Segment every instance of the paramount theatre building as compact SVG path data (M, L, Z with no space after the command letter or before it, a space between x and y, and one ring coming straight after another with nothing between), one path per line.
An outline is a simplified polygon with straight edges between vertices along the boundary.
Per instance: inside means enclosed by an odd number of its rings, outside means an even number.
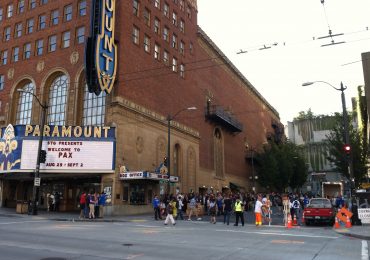
M269 139L278 142L283 138L283 129L277 112L238 70L197 24L197 0L65 0L9 0L0 2L0 123L1 131L0 148L0 206L16 209L18 204L32 199L35 186L40 187L37 198L39 210L47 209L47 197L57 192L60 196L60 211L78 210L78 199L82 190L104 192L108 195L107 214L133 214L151 211L151 200L155 194L175 193L238 192L251 192L257 171L252 157ZM46 151L46 162L40 164L38 182L35 179L39 150ZM163 166L163 159L168 156L168 168Z

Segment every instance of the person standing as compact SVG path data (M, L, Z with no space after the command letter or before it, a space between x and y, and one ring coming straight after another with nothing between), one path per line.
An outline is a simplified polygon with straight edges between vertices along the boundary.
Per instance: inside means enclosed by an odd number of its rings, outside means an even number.
M86 192L84 191L80 196L79 202L80 208L80 212L79 219L85 218L85 214L86 198Z
M232 210L232 201L227 193L223 202L223 208L224 220L224 224L227 223L225 224L229 225L230 217Z
M211 218L210 222L214 224L216 224L216 220L217 206L215 198L214 198L212 194L209 199L209 205L208 203L209 210L208 210L211 217Z
M106 193L103 191L100 195L98 200L99 210L99 218L103 218L104 216L104 209L106 202Z
M299 226L300 224L299 220L300 218L299 219L300 211L300 207L301 207L298 197L295 197L293 203L294 216L296 217L297 223Z
M243 204L242 203L240 200L240 196L237 196L236 201L234 205L234 209L236 217L236 221L234 225L234 226L238 226L238 224L239 218L240 218L242 226L244 226Z
M180 216L180 219L183 220L184 220L183 213L183 208L184 204L183 203L183 199L182 195L179 195L177 199L178 203L178 213L175 219L177 220L178 216Z
M255 215L256 222L255 220L256 227L257 226L261 226L262 224L262 205L263 207L262 201L262 197L259 195L258 194L257 199L255 205L255 211L254 209Z
M96 198L94 194L91 192L89 196L89 219L94 219L95 217L95 202L96 204L95 198Z
M153 201L152 199L152 204L154 211L154 216L155 220L162 219L161 217L160 208L160 201L157 195L155 195Z
M189 206L190 210L189 213L188 220L191 221L191 217L193 213L195 213L197 220L198 218L198 213L197 204L195 196L193 196L190 200Z

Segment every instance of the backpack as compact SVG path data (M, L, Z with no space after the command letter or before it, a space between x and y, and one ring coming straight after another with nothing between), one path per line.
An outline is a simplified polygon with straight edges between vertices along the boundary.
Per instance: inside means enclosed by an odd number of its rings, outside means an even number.
M210 212L215 212L216 210L216 206L215 208L216 204L215 202L210 202Z
M296 199L293 203L293 208L299 208L299 203Z

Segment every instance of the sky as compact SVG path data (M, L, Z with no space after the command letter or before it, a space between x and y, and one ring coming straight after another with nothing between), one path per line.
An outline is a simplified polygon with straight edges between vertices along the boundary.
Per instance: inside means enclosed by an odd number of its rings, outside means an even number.
M300 111L306 111L310 109L316 115L330 115L336 112L342 112L341 92L324 83L317 83L303 88L302 83L310 81L324 81L339 89L341 82L348 88L345 92L347 109L352 111L351 98L357 96L357 87L364 84L364 79L360 53L370 52L370 0L324 0L305 0L198 0L198 24L247 79L279 113L281 122L285 125L296 117ZM344 34L332 38L335 42L346 42L321 48L322 45L331 43L331 38L317 39L320 37L329 35L329 28L333 34ZM272 48L259 50L265 46ZM241 50L248 52L238 54Z

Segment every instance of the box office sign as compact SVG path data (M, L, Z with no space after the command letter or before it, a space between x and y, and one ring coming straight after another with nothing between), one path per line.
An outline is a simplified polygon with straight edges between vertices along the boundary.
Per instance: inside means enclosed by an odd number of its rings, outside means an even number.
M110 127L98 126L88 126L84 127L76 126L44 126L44 140L41 148L47 152L46 163L40 165L40 169L49 170L71 171L88 170L100 171L98 170L110 171L114 171L115 145L115 129ZM14 140L18 145L14 155L18 157L18 162L17 167L13 167L12 170L28 170L35 169L37 158L38 145L40 136L40 128L38 125L34 126L30 125L20 125L14 127Z

